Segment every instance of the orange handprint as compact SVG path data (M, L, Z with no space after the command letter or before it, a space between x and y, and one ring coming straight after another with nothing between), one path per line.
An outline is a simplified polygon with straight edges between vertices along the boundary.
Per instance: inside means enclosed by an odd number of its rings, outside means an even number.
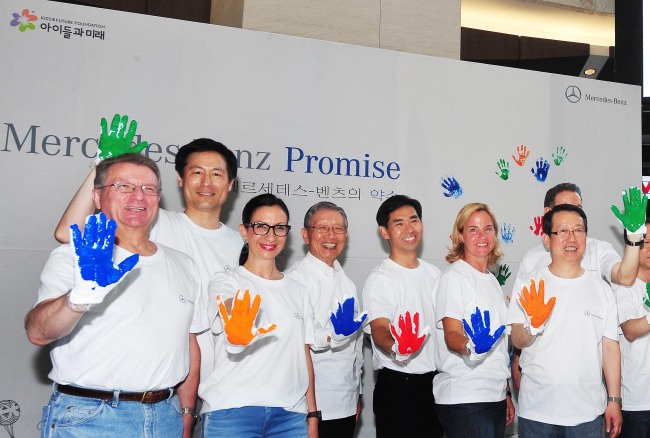
M231 313L229 316L221 296L217 296L220 314L224 324L224 330L226 334L228 342L233 345L242 346L247 346L257 337L267 333L275 329L277 325L271 324L265 327L255 328L254 323L257 316L261 302L261 296L255 295L251 308L250 301L250 293L248 288L240 298L241 290L238 290L233 300Z
M530 291L524 286L522 291L523 295L519 293L519 301L522 307L525 311L530 321L531 328L542 329L537 332L543 331L543 325L547 322L556 302L556 297L551 297L546 304L544 301L544 280L539 280L539 293L536 289L534 278L530 285Z
M526 160L530 154L530 151L527 151L527 147L524 145L520 145L522 146L517 147L517 151L518 157L512 156L513 159L517 165L522 166L524 165Z

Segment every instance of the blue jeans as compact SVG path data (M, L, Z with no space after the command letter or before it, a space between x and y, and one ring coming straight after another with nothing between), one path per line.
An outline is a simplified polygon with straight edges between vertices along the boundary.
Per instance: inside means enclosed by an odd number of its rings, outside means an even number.
M202 415L202 438L265 438L269 437L288 438L307 438L307 427L306 414L293 412L277 407L248 407L226 409L208 412Z
M41 438L82 438L131 437L154 438L181 437L183 432L183 426L178 397L174 396L166 400L157 403L123 402L117 397L111 401L82 397L73 396L54 391L48 405L43 408Z
M630 411L622 410L623 422L621 433L618 437L625 438L650 438L650 411Z
M573 426L563 426L544 423L523 418L519 418L518 423L518 430L519 438L552 438L601 438L605 436L604 425L604 416L602 415L592 421Z
M457 404L437 404L436 409L438 414L438 418L443 428L447 438L502 438L505 432L506 414L507 405L505 400L497 402L469 403Z

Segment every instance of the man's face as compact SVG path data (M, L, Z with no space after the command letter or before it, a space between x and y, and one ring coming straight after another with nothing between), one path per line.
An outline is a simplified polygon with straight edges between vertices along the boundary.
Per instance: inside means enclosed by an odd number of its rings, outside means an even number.
M650 235L644 241L643 245L641 246L640 253L639 267L645 270L650 270ZM650 224L646 224L647 227L650 227Z
M412 206L404 206L390 213L387 227L380 226L379 229L382 236L389 241L391 252L405 253L416 252L421 241L423 229L421 220Z
M310 253L318 259L331 266L336 259L344 249L347 238L347 232L343 216L337 210L319 210L312 217L309 229L303 228L301 232L304 242L308 245ZM345 232L334 233L335 228L337 231L345 230Z
M160 196L148 196L143 193L141 186L154 186L159 187L159 182L154 172L146 166L130 163L119 163L110 167L106 174L105 185L107 186L116 182L132 184L137 187L133 193L120 193L113 187L108 187L93 190L93 197L96 208L105 213L107 217L116 221L118 230L126 228L142 228L148 236L150 226L157 214Z
M572 264L580 264L586 248L586 233L577 236L571 231L567 236L563 237L553 234L549 235L545 234L543 236L545 246L549 249L553 263L564 262ZM581 216L577 212L562 211L554 214L553 221L552 232L557 232L563 230L585 229L584 222Z
M582 204L581 197L576 192L570 191L564 191L557 194L554 201L554 205L568 204L576 206L582 209ZM547 207L544 210L544 214L552 209Z
M204 152L197 152L190 154L182 178L178 175L178 182L183 191L183 195L188 212L196 211L203 212L219 211L225 202L233 182L228 180L227 164L224 158L216 152L208 151Z

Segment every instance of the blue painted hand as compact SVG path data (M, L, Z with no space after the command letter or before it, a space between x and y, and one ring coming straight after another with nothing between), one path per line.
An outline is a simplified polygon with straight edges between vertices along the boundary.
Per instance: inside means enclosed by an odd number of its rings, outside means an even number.
M472 314L470 318L472 326L470 326L465 319L462 320L464 328L474 347L474 352L477 354L481 354L490 351L497 341L498 341L505 329L505 324L497 328L493 335L490 335L490 315L488 310L484 311L482 318L480 309L476 306L476 311Z
M349 297L342 304L337 301L337 307L336 311L330 311L330 320L335 334L347 337L355 333L362 325L367 316L367 312L363 312L359 317L355 319L355 297Z

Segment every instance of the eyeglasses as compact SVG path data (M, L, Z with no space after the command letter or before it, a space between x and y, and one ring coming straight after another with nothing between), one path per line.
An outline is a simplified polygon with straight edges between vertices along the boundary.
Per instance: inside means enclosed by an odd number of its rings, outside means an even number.
M572 230L568 229L562 229L555 232L551 231L550 234L553 234L563 239L568 238L569 234L572 232L575 238L580 238L586 236L587 231L583 228L576 228Z
M272 228L275 236L280 237L286 237L291 228L291 225L278 224L272 226L266 223L262 222L254 222L252 223L244 224L245 227L249 227L253 229L254 234L259 235L267 235Z
M331 231L335 234L343 234L347 233L347 228L339 226L328 226L323 225L319 226L307 227L309 229L315 230L319 233L322 234L326 234L330 232Z
M105 186L97 187L97 189L102 189L110 187L113 187L117 192L126 194L135 192L136 188L140 188L144 195L151 196L159 196L163 188L156 186L143 185L145 186L138 186L133 184L120 182L116 182Z

